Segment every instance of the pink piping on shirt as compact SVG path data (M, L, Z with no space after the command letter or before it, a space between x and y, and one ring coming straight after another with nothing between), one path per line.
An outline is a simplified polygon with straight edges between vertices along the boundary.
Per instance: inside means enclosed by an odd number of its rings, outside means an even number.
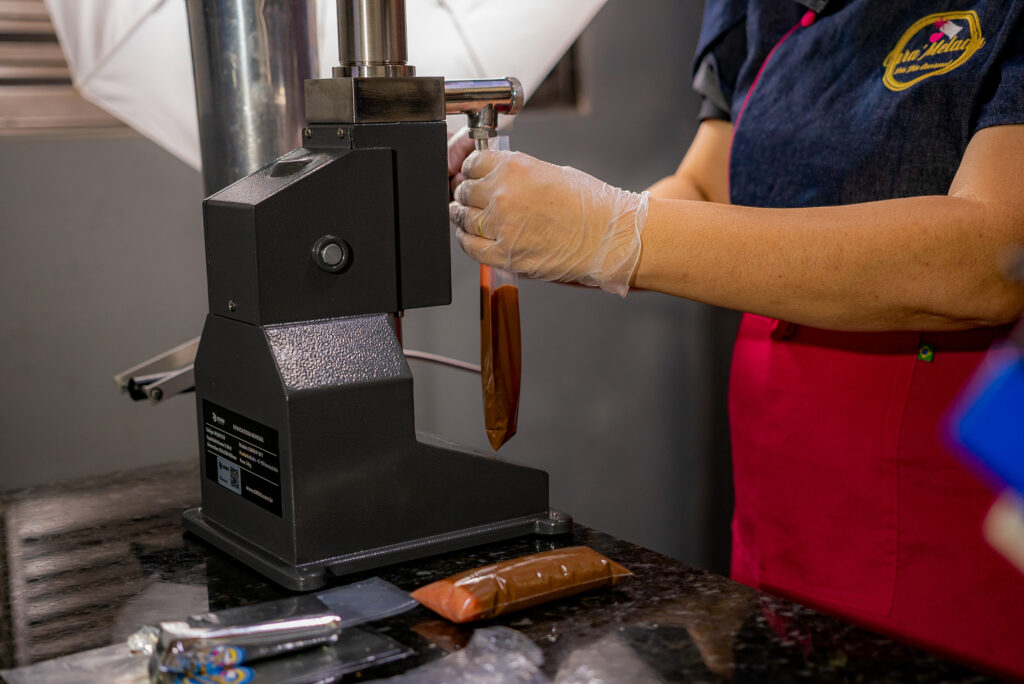
M772 48L762 63L750 87L734 123L734 131L738 127L752 95L767 65L774 54L781 46L794 32L800 28L806 28L812 25L816 18L816 13L812 10L808 10L801 18L799 22L786 32Z

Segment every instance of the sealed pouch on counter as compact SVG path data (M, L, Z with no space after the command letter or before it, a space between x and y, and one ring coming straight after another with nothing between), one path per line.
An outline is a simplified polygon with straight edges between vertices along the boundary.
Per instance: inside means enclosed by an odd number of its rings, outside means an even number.
M451 621L458 623L487 619L600 587L613 585L623 578L632 574L628 569L588 547L578 546L539 553L484 566L440 580L417 590L411 594L414 599Z

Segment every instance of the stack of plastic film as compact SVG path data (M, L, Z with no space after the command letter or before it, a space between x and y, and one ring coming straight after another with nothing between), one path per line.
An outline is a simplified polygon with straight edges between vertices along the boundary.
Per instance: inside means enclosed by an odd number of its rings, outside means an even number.
M159 681L253 681L248 675L262 672L268 668L278 672L275 677L294 671L303 673L328 669L339 674L361 668L368 662L384 662L407 655L410 651L387 637L355 625L400 614L417 604L407 593L378 577L315 594L192 616L185 621L165 622L156 627L144 627L128 641L132 652L150 654L150 676ZM270 660L304 651L298 656L280 660ZM260 681L279 681L262 674ZM286 681L308 681L300 678Z
M516 433L521 381L522 355L517 274L482 264L480 268L481 316L481 373L484 407L485 427L490 444L496 451ZM496 150L510 150L508 136L497 136L484 140L477 139L477 149Z

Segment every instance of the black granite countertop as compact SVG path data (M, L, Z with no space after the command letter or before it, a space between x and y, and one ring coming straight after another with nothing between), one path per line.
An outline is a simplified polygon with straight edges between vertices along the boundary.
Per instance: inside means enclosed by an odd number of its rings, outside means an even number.
M984 682L988 678L928 654L579 525L572 534L559 538L529 537L422 560L347 578L345 582L377 575L407 590L479 565L561 546L586 544L627 566L635 576L610 589L571 598L490 621L519 630L543 649L545 674L554 677L560 666L601 651L629 661L631 681L833 681L840 682L913 681ZM282 597L288 593L181 531L180 512L198 502L198 470L193 464L175 464L0 495L0 670L118 642L142 624ZM346 677L346 682L397 674L465 645L474 628L441 621L423 607L375 625L416 652L411 658Z

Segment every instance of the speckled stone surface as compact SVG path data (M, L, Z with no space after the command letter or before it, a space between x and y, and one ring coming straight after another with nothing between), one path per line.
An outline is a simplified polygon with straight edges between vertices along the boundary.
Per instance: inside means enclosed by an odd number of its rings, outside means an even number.
M981 682L992 680L955 664L579 525L572 534L557 538L527 537L347 577L342 583L377 575L407 590L480 565L561 546L588 545L627 566L635 575L613 588L571 598L490 621L520 630L542 648L548 677L584 666L599 671L605 661L615 664L615 676L604 681L656 682L660 681ZM182 464L121 473L115 476L0 494L0 670L116 642L143 623L278 598L287 594L246 568L181 532L180 511L198 503L198 468ZM400 673L466 645L473 628L449 624L422 607L375 625L417 653L404 660L346 677L344 681L361 681Z

